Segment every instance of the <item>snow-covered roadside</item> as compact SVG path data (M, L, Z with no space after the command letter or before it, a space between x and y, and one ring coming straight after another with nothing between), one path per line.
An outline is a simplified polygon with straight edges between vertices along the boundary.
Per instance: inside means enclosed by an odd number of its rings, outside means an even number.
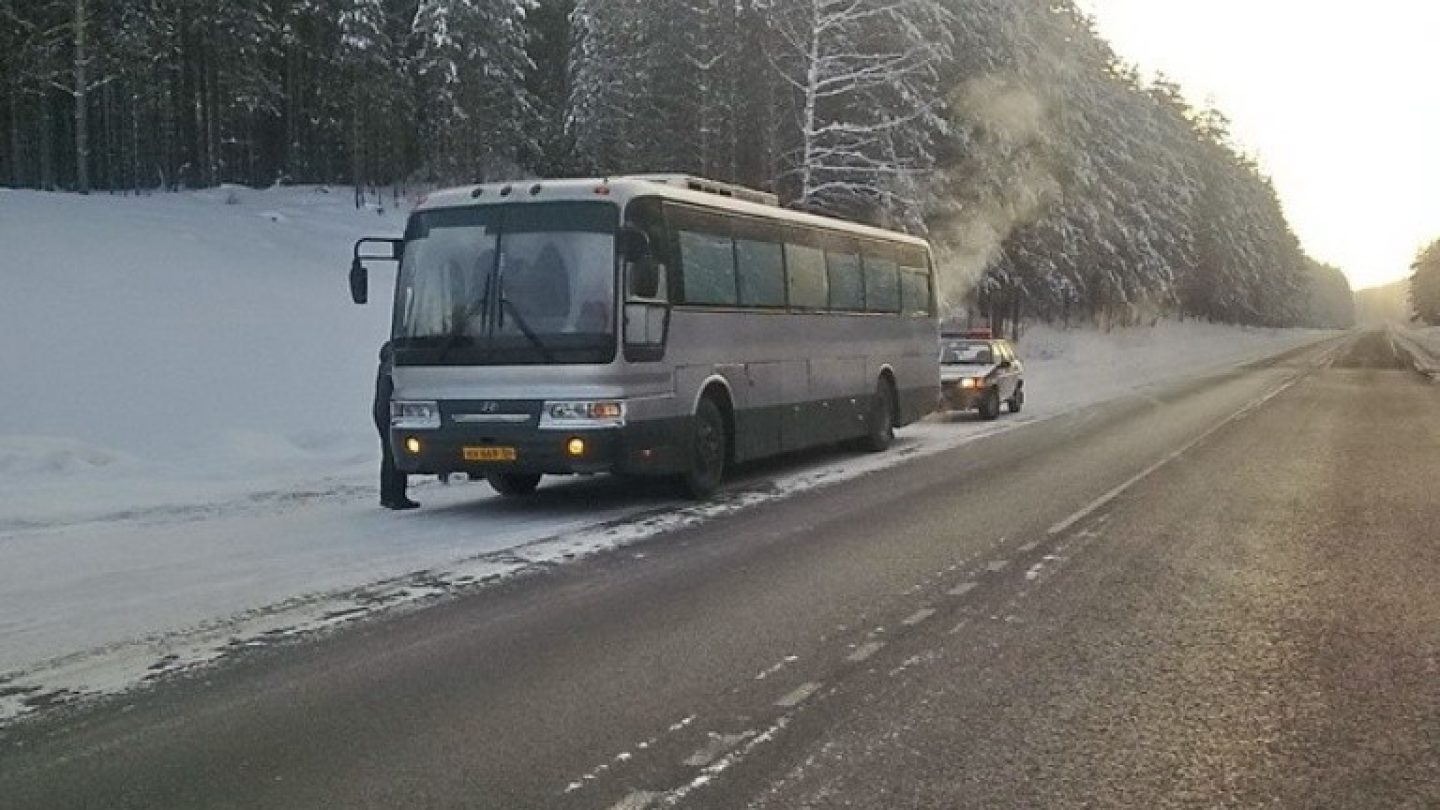
M835 453L745 480L716 503L696 506L671 502L663 489L636 492L606 478L548 483L534 502L503 502L482 485L430 486L421 491L427 509L397 516L374 508L369 495L281 502L196 520L132 520L0 533L0 674L1 722L70 696L112 693L166 673L192 668L233 652L325 629L383 610L410 607L479 584L632 543L661 532L883 469L1125 393L1250 362L1316 340L1321 333L1256 331L1174 324L1134 333L1033 332L1026 342L1037 354L1027 365L1031 395L1025 415L990 424L971 419L931 420L904 430L895 450L882 456Z
M1436 381L1440 381L1440 327L1414 328L1399 325L1392 327L1392 335L1408 352L1416 364L1417 370Z
M225 190L121 199L0 191L0 238L13 248L0 262L8 289L0 304L6 351L0 355L0 402L7 417L0 429L0 722L74 694L104 694L247 647L282 639L642 539L661 531L880 469L1148 386L1235 366L1318 339L1321 333L1238 329L1188 323L1109 333L1033 328L1020 346L1028 369L1029 407L1021 419L932 421L907 429L890 455L824 455L742 483L715 504L675 504L660 490L636 492L604 479L548 482L534 502L503 502L482 485L421 487L422 512L393 516L372 505L376 446L368 415L375 346L384 338L385 307L354 308L344 290L349 243L360 235L399 231L400 213L353 209L349 192L294 189Z
M376 451L368 414L377 351L389 323L385 306L356 307L349 303L345 280L351 243L360 236L397 234L406 212L371 208L356 210L349 190L296 187L259 191L229 188L142 197L81 196L0 189L0 274L6 289L0 297L0 410L0 530L153 513L188 514L298 490L317 496L366 481ZM387 271L377 267L376 284L384 285Z

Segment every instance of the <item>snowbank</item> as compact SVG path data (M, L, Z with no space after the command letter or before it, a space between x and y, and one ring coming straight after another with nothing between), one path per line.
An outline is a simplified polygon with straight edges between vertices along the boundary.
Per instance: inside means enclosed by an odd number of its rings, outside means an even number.
M1413 328L1402 326L1392 326L1392 334L1397 342L1401 343L1410 352L1418 371L1434 380L1440 381L1440 327Z
M385 306L355 307L349 302L345 279L351 243L362 235L393 235L402 229L404 212L354 208L351 193L304 186L257 191L230 188L127 198L0 190L0 272L6 287L0 306L5 351L0 356L0 528L54 524L150 509L175 509L356 477L368 470L376 451L368 416L376 355L389 321Z

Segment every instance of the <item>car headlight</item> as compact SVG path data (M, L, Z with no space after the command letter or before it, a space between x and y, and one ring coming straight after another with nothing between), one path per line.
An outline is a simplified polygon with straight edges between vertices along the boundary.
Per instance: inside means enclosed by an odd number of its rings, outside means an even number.
M985 378L975 378L965 378L961 380L961 387L967 389L976 389L985 387Z
M626 410L624 401L608 400L604 401L552 401L544 403L540 423L540 429L586 429L624 427L626 420Z
M440 409L437 402L431 401L392 401L390 405L391 419L391 427L399 429L438 429L441 425Z

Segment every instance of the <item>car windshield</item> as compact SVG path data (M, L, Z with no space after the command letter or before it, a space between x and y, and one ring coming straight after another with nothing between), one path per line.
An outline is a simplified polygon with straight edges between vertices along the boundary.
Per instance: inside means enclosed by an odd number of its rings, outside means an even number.
M985 342L965 340L952 340L943 342L941 360L942 364L971 365L990 365L994 363L994 356L991 346Z
M605 362L614 345L615 269L613 238L619 213L611 203L544 203L446 209L416 213L408 228L395 301L394 336L400 364L463 363Z

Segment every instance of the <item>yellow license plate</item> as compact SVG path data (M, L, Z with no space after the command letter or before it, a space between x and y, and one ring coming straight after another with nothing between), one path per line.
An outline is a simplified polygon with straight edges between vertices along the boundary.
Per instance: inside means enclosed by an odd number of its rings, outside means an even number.
M516 448L511 447L487 446L485 447L464 447L462 453L465 461L478 462L514 462L517 458Z

